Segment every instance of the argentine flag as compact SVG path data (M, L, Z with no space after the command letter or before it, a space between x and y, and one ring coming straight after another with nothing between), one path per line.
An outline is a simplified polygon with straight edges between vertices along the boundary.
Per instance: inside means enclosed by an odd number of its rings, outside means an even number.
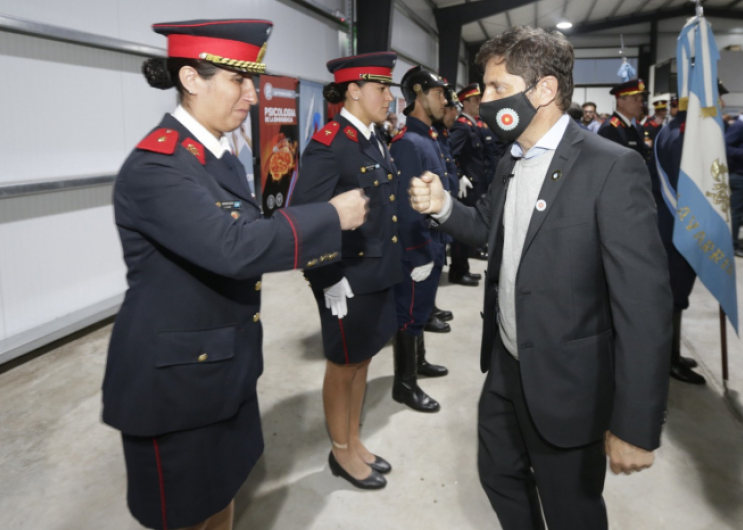
M698 16L689 20L682 30L677 45L679 108L687 112L679 179L675 197L666 195L666 199L674 206L675 216L673 243L696 272L700 279L718 301L737 333L738 327L735 263L731 231L730 189L723 128L717 83L717 67L719 52L709 24L704 17Z

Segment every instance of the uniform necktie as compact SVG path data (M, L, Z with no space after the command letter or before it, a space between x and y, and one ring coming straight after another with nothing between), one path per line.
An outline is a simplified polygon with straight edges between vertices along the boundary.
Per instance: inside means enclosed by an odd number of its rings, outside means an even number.
M372 145L376 147L384 157L384 151L374 131L372 131L369 139Z

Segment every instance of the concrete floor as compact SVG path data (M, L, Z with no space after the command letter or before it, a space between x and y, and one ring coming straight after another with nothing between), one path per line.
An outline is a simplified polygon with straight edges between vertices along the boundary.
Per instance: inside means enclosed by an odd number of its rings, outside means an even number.
M238 495L236 525L237 530L500 529L476 476L476 404L484 377L478 369L481 289L442 284L438 298L439 306L455 311L452 333L426 336L430 361L447 364L451 374L446 378L423 381L422 387L443 404L440 414L428 415L413 412L391 400L392 354L389 345L372 362L364 419L364 439L371 450L386 457L394 465L386 490L363 493L330 474L326 461L330 445L325 431L320 393L324 367L318 318L310 291L298 272L264 276L265 373L259 387L267 451ZM100 423L100 388L111 324L106 323L0 370L0 527L10 529L55 530L127 530L140 528L128 513L125 500L126 479L119 433ZM671 381L668 421L654 468L629 477L608 475L605 494L612 530L714 530L743 528L743 425L735 416L743 385L743 342L729 332L731 375L726 400L719 372L719 330L717 304L699 282L685 320L683 352L696 358L710 384L699 388ZM739 291L743 295L743 260L737 260ZM473 272L482 272L483 262L472 261Z

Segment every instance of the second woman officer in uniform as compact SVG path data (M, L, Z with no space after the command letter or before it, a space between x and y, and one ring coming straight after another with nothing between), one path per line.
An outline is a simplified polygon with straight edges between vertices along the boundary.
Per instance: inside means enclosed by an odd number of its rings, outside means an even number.
M311 284L320 312L324 349L327 361L323 390L324 409L332 444L329 460L332 472L360 488L377 489L387 485L382 474L391 469L389 464L366 449L360 439L360 420L370 360L396 332L396 315L392 286L402 279L401 254L398 242L396 198L397 173L386 147L376 136L373 123L384 121L393 98L389 88L397 55L391 51L337 59L329 62L328 68L336 81L325 86L324 96L331 103L345 102L340 115L315 134L303 155L300 173L290 204L294 205L328 200L341 193L361 186L370 200L368 220L358 230L344 233L342 243L342 260L320 270L305 269L305 273Z
M149 528L231 529L234 497L262 452L263 445L255 383L262 371L260 308L261 273L338 262L342 229L352 229L363 222L365 200L358 189L324 204L287 209L265 220L251 195L242 165L229 151L224 134L238 128L257 99L251 76L264 70L262 60L272 23L264 21L203 20L155 25L153 30L168 37L168 59L151 59L142 66L149 83L158 89L177 88L180 104L134 149L115 180L114 211L127 269L128 290L114 326L103 385L103 421L122 432L128 483L128 505L135 518Z

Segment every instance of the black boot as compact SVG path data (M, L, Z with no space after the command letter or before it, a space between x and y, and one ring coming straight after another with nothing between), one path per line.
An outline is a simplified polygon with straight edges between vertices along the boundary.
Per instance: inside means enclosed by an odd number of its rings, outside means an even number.
M431 314L436 317L445 322L447 322L453 319L453 314L451 311L440 309L434 305L433 310Z
M395 373L392 394L394 400L404 404L417 411L424 412L437 412L440 408L440 404L427 395L417 384L417 370L416 352L417 340L415 336L401 331L396 334L393 347Z
M448 374L448 370L445 366L430 364L425 358L425 353L426 353L424 340L424 336L423 334L417 338L417 372L418 376L436 377L444 376Z
M682 315L682 311L678 310L674 310L673 317L673 326L672 353L670 374L673 378L685 383L702 385L706 383L705 378L691 369L697 364L693 359L681 357L680 352L681 321Z

